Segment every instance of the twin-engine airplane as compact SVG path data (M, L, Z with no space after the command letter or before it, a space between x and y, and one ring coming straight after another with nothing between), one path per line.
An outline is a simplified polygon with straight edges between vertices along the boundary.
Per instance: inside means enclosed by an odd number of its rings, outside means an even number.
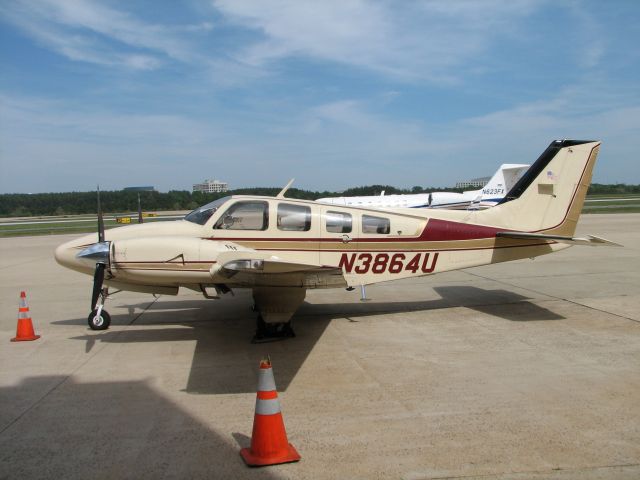
M598 141L557 140L551 144L497 206L487 210L463 211L409 209L378 210L322 204L283 197L287 187L276 197L240 196L225 197L194 210L180 221L125 226L104 231L99 214L99 232L60 245L55 252L56 260L63 266L95 276L88 325L95 330L107 329L111 319L103 307L110 289L176 295L181 286L202 292L206 298L215 298L236 288L251 288L258 315L256 338L274 335L293 335L289 321L304 299L307 288L347 288L406 278L548 254L576 244L593 245L616 245L598 237L574 238L574 234L600 146Z
M462 193L450 192L438 192L415 194L404 194L386 195L382 194L377 196L331 197L319 198L316 202L337 205L352 206L368 208L426 208L463 209L482 209L492 207L499 203L529 167L529 165L521 164L502 164L484 187L478 190L466 191Z

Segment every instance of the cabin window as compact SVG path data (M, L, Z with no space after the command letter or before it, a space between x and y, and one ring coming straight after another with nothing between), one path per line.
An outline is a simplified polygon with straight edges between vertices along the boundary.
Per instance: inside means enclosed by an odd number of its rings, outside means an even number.
M327 211L325 215L326 223L326 231L332 233L350 233L352 230L352 218L351 214L346 213L342 212L332 211Z
M362 220L362 233L387 234L390 232L390 220L387 218L379 217L375 216L363 215Z
M269 221L268 212L268 203L261 201L242 201L234 204L218 219L213 228L216 229L241 230L267 230Z
M279 203L277 211L277 226L279 230L286 231L309 231L311 227L311 208L307 206Z

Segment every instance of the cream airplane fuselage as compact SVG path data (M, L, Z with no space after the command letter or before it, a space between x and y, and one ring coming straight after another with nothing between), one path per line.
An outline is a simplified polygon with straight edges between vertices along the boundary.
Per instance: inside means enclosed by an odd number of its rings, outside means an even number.
M252 288L256 305L266 321L287 321L303 300L306 289L357 286L542 255L568 247L580 213L599 147L599 142L553 142L515 188L517 196L491 209L479 211L455 211L408 209L382 210L319 204L315 202L278 197L232 196L204 206L188 215L185 220L134 225L111 229L106 232L106 285L119 289L162 294L176 294L180 286L198 290L227 291L231 288ZM94 274L95 262L80 253L98 242L93 233L62 245L56 251L56 259L62 265L87 274ZM509 232L533 235L529 238L510 237Z

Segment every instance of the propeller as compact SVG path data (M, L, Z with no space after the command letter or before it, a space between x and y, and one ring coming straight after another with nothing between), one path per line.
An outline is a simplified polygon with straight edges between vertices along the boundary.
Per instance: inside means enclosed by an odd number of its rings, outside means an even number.
M101 206L99 185L97 188L97 196L98 230L98 242L104 242L105 238L105 233L103 216Z
M139 224L143 223L143 218L141 204L140 194L138 192L138 199L137 197L138 203L138 222Z
M91 302L91 311L95 310L104 280L104 274L109 253L109 244L105 240L105 232L103 215L101 206L99 185L97 191L98 229L98 242L96 252L93 257L96 258L96 266L94 274L94 278Z
M98 242L91 244L76 254L76 258L89 266L95 264L94 278L91 299L91 312L88 318L90 328L94 330L103 330L108 328L110 324L110 315L102 308L107 295L103 296L103 302L98 306L98 302L102 292L105 275L105 271L110 264L110 256L111 242L105 240L105 231L104 222L100 199L100 191L98 185L97 192Z
M98 299L101 292L104 279L104 274L106 266L104 263L96 263L96 268L94 274L94 280L92 293L91 304L91 311L95 310Z

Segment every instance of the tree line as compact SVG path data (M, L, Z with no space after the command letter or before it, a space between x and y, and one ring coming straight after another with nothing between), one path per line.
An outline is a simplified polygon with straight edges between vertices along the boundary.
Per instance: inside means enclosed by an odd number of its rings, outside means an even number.
M121 213L137 211L139 194L143 211L191 210L227 195L254 195L275 196L282 189L275 187L238 188L224 193L205 193L173 190L168 192L146 191L102 191L100 195L102 208L105 213ZM19 216L92 214L96 212L96 191L83 192L21 194L0 194L0 216ZM372 185L350 188L341 192L301 190L293 187L287 191L286 196L292 198L314 200L321 197L378 195L383 191L387 194L406 194L427 193L437 191L463 191L455 188L424 188L416 185L408 190L387 185ZM616 185L592 184L589 189L589 194L631 194L640 193L640 185L614 184Z

